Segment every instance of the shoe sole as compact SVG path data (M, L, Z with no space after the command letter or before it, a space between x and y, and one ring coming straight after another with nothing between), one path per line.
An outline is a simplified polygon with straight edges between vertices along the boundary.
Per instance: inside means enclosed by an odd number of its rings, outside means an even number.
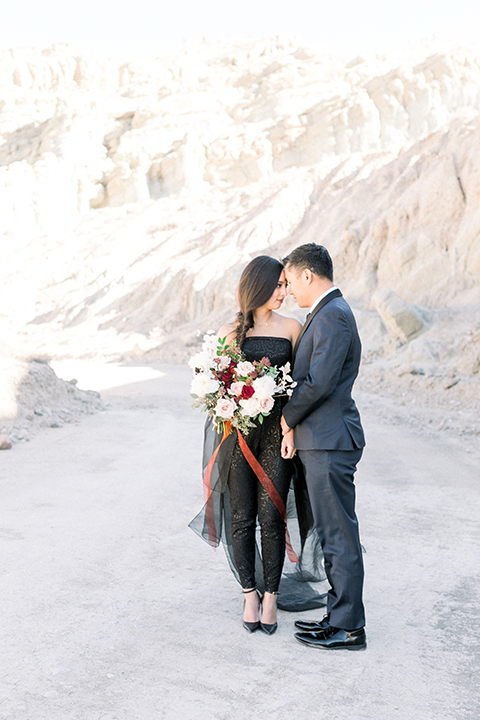
M327 646L319 644L315 644L309 643L297 638L295 638L300 644L314 648L328 650L332 651L333 650L363 651L367 649L367 643L360 645L353 645L331 646Z

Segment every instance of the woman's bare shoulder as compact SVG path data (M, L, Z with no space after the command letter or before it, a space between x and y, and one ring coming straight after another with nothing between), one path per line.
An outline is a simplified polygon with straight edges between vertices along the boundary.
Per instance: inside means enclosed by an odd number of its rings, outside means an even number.
M234 320L233 322L227 323L220 328L217 334L218 337L222 339L225 338L229 341L233 340L236 334L237 324Z
M294 344L302 328L302 326L300 322L294 318L290 318L282 316L282 323L290 338L292 344Z

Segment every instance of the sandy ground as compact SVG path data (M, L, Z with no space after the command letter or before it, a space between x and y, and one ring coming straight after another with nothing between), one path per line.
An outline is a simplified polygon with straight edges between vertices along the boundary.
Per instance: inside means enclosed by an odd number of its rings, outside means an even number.
M403 422L392 424L374 396L357 393L369 442L357 475L358 507L366 564L367 652L326 652L303 647L293 640L293 615L279 612L279 628L275 636L248 635L241 626L241 595L221 549L215 553L186 527L202 503L200 468L202 416L190 409L188 368L165 365L135 381L102 391L108 410L71 425L48 430L0 455L1 508L0 531L2 587L1 591L0 716L2 720L185 720L300 719L456 720L480 717L478 678L480 667L478 527L480 512L480 450L446 435L427 435ZM313 610L302 617L315 619L323 614Z

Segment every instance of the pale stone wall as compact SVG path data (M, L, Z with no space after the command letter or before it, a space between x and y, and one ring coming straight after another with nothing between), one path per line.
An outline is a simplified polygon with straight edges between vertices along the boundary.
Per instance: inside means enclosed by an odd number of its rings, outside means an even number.
M312 241L324 243L333 254L337 280L357 309L368 352L390 352L398 343L425 348L407 326L416 316L424 331L441 333L442 314L426 317L433 309L473 307L480 303L480 123L480 55L462 48L424 48L402 56L358 59L348 64L279 38L260 42L203 44L151 62L118 64L102 58L79 57L65 45L41 50L15 50L0 54L0 235L3 239L0 281L6 298L0 311L0 328L25 355L47 345L51 354L141 357L148 353L177 358L195 341L195 329L215 327L234 312L236 283L242 266L259 252L282 257L297 243ZM451 350L462 372L478 373L477 331L473 325Z

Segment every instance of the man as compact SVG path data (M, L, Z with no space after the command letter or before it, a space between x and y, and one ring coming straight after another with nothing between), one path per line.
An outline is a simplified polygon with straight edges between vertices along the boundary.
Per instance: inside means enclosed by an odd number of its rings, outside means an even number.
M362 596L364 570L355 507L355 488L353 479L365 442L359 414L350 393L357 375L361 356L361 345L353 313L339 290L333 285L333 262L325 247L310 243L296 248L284 261L289 290L300 307L311 307L294 349L293 379L298 383L283 411L282 430L284 434L293 427L295 444L304 471L316 529L324 552L325 568L330 587L327 598L327 616L320 622L295 621L295 626L305 632L295 633L296 640L317 648L361 650L366 648L365 620Z

